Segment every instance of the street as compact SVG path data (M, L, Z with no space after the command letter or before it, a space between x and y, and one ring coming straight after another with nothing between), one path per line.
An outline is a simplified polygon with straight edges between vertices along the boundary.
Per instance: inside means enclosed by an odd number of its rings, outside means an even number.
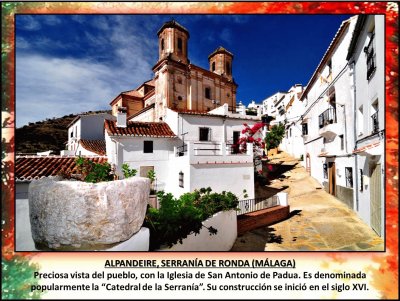
M267 185L267 190L287 192L291 213L288 219L269 226L262 227L248 232L238 237L231 251L384 251L384 241L373 230L358 217L356 213L340 201L325 191L321 185L309 175L297 160L283 152L269 158L274 162L284 161L282 168L285 172Z

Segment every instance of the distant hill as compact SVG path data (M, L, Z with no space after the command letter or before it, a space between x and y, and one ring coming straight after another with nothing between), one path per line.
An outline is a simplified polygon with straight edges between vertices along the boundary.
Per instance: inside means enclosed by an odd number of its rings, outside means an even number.
M52 150L54 154L59 154L60 151L65 149L66 142L68 141L68 125L79 115L86 115L100 113L112 113L108 110L104 110L102 111L92 111L76 114L66 115L60 118L49 118L43 121L32 123L16 129L15 140L16 145L15 150L16 153L30 153L35 154L38 152Z

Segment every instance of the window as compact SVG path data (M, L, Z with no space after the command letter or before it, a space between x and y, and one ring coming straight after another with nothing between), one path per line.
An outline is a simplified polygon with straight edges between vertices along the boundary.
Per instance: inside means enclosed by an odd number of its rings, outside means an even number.
M230 63L228 62L226 62L226 69L227 75L230 75L231 74L231 70Z
M292 137L292 128L290 128L289 131L289 137Z
M323 173L324 179L328 179L328 167L327 163L324 163L323 166Z
M179 172L179 187L184 188L184 174L181 170L181 172Z
M308 123L303 123L302 126L302 132L303 136L307 136L308 134Z
M211 88L210 87L206 87L205 90L205 98L210 99L211 99Z
M376 100L372 105L371 111L373 114L371 115L372 121L372 134L379 132L379 128L378 111L378 100Z
M178 38L177 42L178 46L178 50L181 51L182 51L182 39L180 38Z
M206 127L203 127L199 128L199 141L211 141L211 129Z
M339 135L340 141L340 146L341 150L344 150L344 135Z
M350 167L346 167L345 170L346 186L347 187L352 188L353 186L353 181L352 168Z
M146 153L153 153L153 141L144 141L144 148L143 152Z
M363 133L364 131L364 123L363 106L360 106L357 113L357 120L358 134L360 137Z
M360 186L359 190L362 191L363 191L363 184L364 186L363 181L363 177L364 179L363 173L363 169L360 169L360 174L359 172L360 176Z
M212 65L212 71L215 71L215 62L213 62Z
M364 49L365 54L366 52L367 60L367 80L369 80L374 72L376 68L376 59L374 45L374 32L372 32L371 35L370 40L368 44Z
M163 52L165 47L164 44L164 39L162 39L161 42L161 49Z
M70 136L72 139L73 135L73 131L70 132Z

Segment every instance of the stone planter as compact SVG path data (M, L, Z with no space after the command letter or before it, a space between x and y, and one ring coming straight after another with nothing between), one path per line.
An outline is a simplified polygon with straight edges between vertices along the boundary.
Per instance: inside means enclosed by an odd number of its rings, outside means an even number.
M64 181L57 177L50 177L32 181L29 187L29 211L32 235L36 248L41 249L74 250L97 250L110 248L122 241L128 240L134 234L139 231L144 221L149 195L150 183L149 179L137 177L108 182L103 182L94 184L77 181Z
M158 209L159 208L159 204L158 200L157 195L150 195L149 198L149 205L154 208Z
M170 248L166 246L157 251L229 251L232 247L237 237L237 215L235 210L230 210L228 211L221 211L215 214L211 217L202 223L207 227L213 226L218 231L216 235L210 235L208 230L204 227L201 229L199 235L191 234L186 238L182 240L182 244L178 243L174 245Z

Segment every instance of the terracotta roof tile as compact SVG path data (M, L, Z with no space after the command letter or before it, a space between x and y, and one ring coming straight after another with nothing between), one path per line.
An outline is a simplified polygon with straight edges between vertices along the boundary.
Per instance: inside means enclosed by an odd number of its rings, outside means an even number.
M172 110L178 113L184 114L201 115L212 115L207 111L196 110L182 109L174 109Z
M106 154L106 145L105 140L91 140L81 139L79 142L81 146L87 150L95 153L101 156L105 156Z
M144 96L138 91L136 90L130 90L128 91L121 92L122 95L127 95L136 97L141 98Z
M77 173L76 159L77 157L46 156L44 157L36 156L17 156L15 164L15 177L16 181L30 181L34 179L38 179L49 176L55 176L64 170L64 171L69 170L73 173ZM102 163L107 161L107 157L86 157L96 163Z
M123 128L121 127L117 127L115 121L105 120L105 128L109 135L118 136L129 136L160 137L176 137L176 136L165 122L137 122L131 121L127 122L127 127Z
M353 153L359 153L376 147L380 145L380 141L378 141L367 145L354 150Z

